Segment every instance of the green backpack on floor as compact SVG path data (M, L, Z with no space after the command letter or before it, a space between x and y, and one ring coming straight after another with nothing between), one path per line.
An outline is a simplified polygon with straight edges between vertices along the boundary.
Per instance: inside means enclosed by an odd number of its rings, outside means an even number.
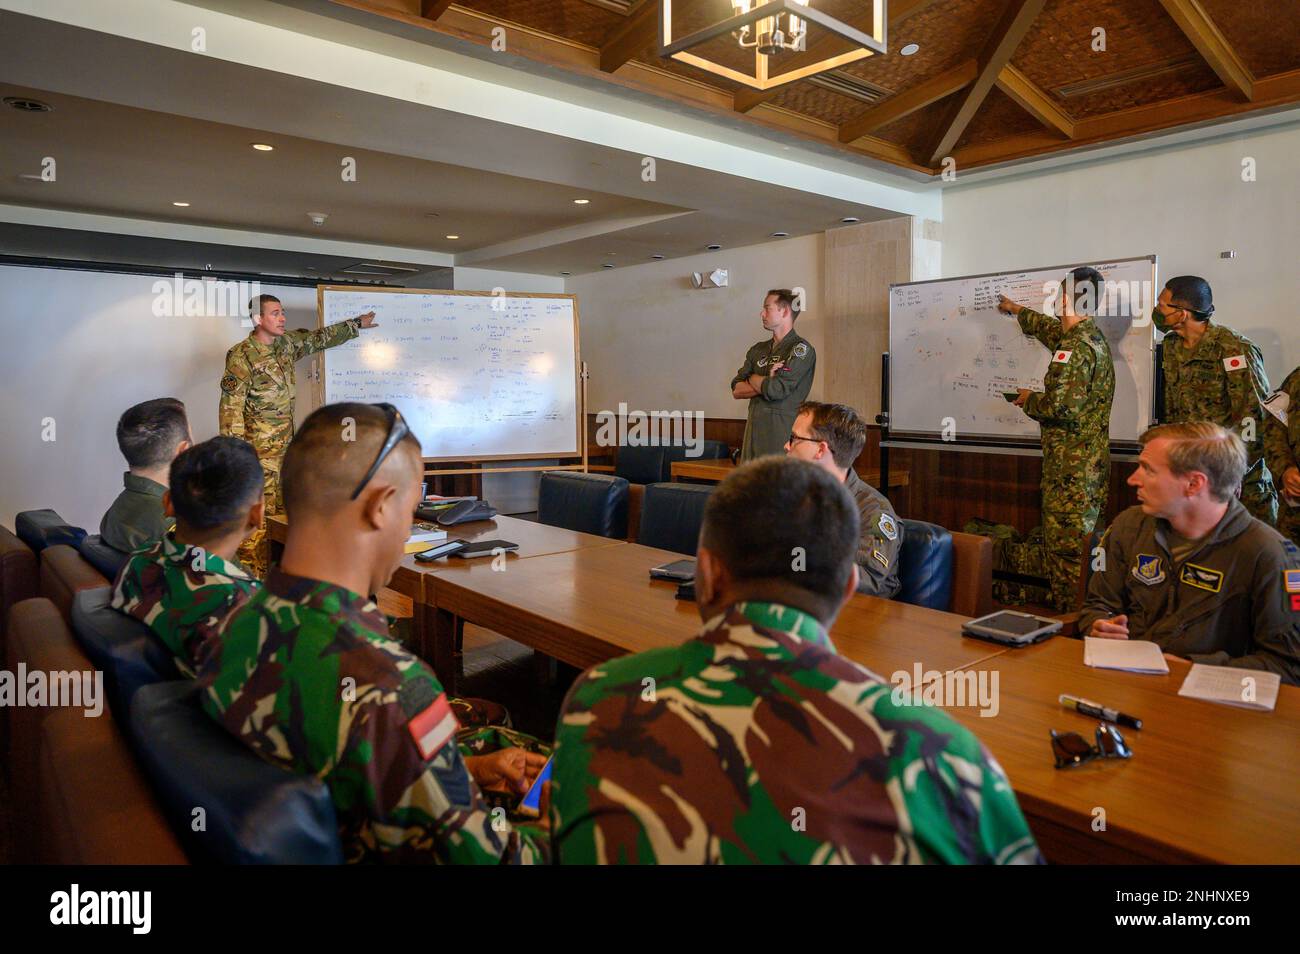
M963 532L989 537L993 544L993 567L995 578L992 585L992 596L995 601L1005 605L1048 604L1050 593L1049 587L996 578L999 571L1028 575L1042 578L1046 578L1044 537L1041 526L1033 528L1023 539L1013 525L997 524L982 518L973 518L964 525Z

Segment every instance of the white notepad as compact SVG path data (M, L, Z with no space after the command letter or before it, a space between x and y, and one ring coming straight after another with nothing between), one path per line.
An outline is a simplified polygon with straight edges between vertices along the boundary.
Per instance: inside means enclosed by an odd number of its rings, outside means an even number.
M1086 666L1150 674L1169 673L1169 668L1160 648L1156 643L1149 641L1084 637L1084 661Z
M1179 691L1178 695L1261 711L1272 711L1275 707L1281 682L1280 674L1265 671L1199 664L1193 664Z

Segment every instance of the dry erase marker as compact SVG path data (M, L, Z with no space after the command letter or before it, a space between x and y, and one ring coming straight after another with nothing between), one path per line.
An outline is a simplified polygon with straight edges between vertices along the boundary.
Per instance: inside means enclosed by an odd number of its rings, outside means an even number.
M1109 708L1088 700L1061 693L1058 701L1065 707L1076 711L1087 716L1130 727L1137 730L1141 730L1142 724L1140 719L1124 714L1115 709Z

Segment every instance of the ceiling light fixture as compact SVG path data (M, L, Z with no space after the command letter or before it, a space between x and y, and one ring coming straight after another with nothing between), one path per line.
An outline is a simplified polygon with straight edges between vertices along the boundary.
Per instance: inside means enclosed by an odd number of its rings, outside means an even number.
M572 272L566 271L561 271L559 274L562 276L570 276Z
M252 143L251 145L254 150L264 152L269 152L275 150L272 145L264 143Z
M772 235L770 236L779 238L788 237L789 233L784 231L777 231L770 234Z
M901 56L911 56L918 52L920 48L918 44L914 43L910 43L903 46L899 51Z
M719 244L710 244L705 248L710 251L718 251L723 247Z
M591 200L584 198L573 199L574 204L583 205L589 204Z
M457 240L461 237L457 234L449 234L444 237L449 240Z
M860 222L860 218L855 216L847 216L840 219L841 223L846 224L854 224Z
M650 257L654 260L662 260L666 257L661 254L654 254Z
M603 263L601 267L607 269L611 269L615 267L612 263Z
M189 207L191 203L183 201L174 201L172 204L177 207Z
M3 97L3 103L11 107L20 111L33 112L51 112L54 108L48 104L41 101L24 97L11 97Z
M869 0L872 13L872 30L869 34L836 19L810 5L810 0L731 0L733 15L687 35L674 38L672 0L660 0L660 56L676 60L761 91L846 65L872 55L887 52L885 29L886 17L885 0ZM741 50L754 50L753 71L734 69L691 51L729 33L733 35ZM851 43L850 50L808 64L809 30L815 26L819 38L828 34Z

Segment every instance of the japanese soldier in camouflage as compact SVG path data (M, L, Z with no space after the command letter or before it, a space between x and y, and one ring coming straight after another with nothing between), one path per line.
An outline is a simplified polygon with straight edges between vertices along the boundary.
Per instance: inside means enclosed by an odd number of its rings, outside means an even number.
M466 758L456 743L458 724L452 705L433 671L389 637L385 618L369 595L385 585L402 559L422 476L421 448L396 409L388 405L332 404L312 413L289 445L284 461L283 488L289 527L283 558L259 591L225 621L199 675L206 711L232 734L272 763L323 779L334 801L346 857L353 862L530 863L547 861L549 842L540 829L515 825L484 801L483 788L523 794L544 765L545 757L514 748Z
M1017 317L1022 332L1039 340L1052 354L1041 394L1022 388L1015 404L1040 425L1042 456L1041 489L1046 568L1052 603L1059 611L1076 608L1085 536L1092 532L1106 505L1109 476L1109 425L1115 386L1114 368L1108 342L1093 318L1101 304L1104 280L1097 270L1084 266L1067 274L1058 297L1059 318L1050 317L1000 296L998 309Z
M799 407L811 390L815 371L816 354L811 344L793 331L800 305L791 289L775 289L767 293L760 316L764 329L771 332L771 337L755 344L747 352L743 364L731 382L733 398L748 401L748 417L740 457L741 462L782 452Z
M268 516L282 513L280 482L281 461L293 433L296 386L294 365L299 359L358 337L359 329L374 327L373 311L317 330L285 330L285 314L278 297L262 295L250 302L255 327L248 337L228 351L221 383L219 433L244 439L254 446L265 470L265 512ZM268 561L268 545L264 530L259 530L241 547L240 556L258 578L265 575Z
M1278 529L1294 543L1300 544L1300 367L1289 374L1278 391L1271 395L1265 404L1264 442L1266 464L1278 485Z
M1251 514L1267 523L1277 523L1277 493L1265 457L1263 433L1267 413L1262 407L1270 389L1260 350L1251 340L1222 325L1210 323L1215 309L1209 284L1197 276L1181 276L1170 279L1160 294L1152 316L1158 330L1166 332L1163 342L1164 408L1162 423L1213 422L1236 432L1246 444L1250 464L1241 487L1241 500Z
M1139 504L1122 512L1106 532L1078 624L1080 633L1095 637L1148 640L1157 643L1164 652L1205 664L1277 673L1285 684L1300 685L1300 548L1248 513L1234 493L1248 465L1244 444L1235 433L1210 422L1156 426L1143 434L1140 461L1127 483L1137 488Z
M553 767L552 836L561 863L711 864L716 863L1036 863L1042 859L1005 775L977 738L942 711L913 699L837 653L827 631L842 605L854 595L857 581L858 509L843 483L825 469L790 457L768 457L739 468L708 498L698 553L696 586L704 629L688 642L610 660L591 668L574 683L561 711ZM807 562L791 561L795 549L803 548Z
M903 529L889 500L860 478L853 467L867 440L867 425L853 409L844 405L803 402L786 445L786 455L810 461L822 467L842 481L854 500L860 516L860 536L855 559L859 572L858 593L892 599L901 587L899 576L899 557L902 547Z
M184 403L174 398L160 398L136 404L121 415L116 428L116 440L129 468L123 476L124 488L103 516L100 526L101 541L124 554L153 546L174 523L164 512L162 499L167 487L168 471L174 458L192 444L192 437Z
M133 555L116 579L111 605L147 624L176 657L178 668L192 676L200 666L220 623L230 611L243 603L260 585L235 559L236 548L262 523L263 475L255 450L243 440L220 435L182 452L171 464L168 489L164 494L164 506L177 523L153 548Z

